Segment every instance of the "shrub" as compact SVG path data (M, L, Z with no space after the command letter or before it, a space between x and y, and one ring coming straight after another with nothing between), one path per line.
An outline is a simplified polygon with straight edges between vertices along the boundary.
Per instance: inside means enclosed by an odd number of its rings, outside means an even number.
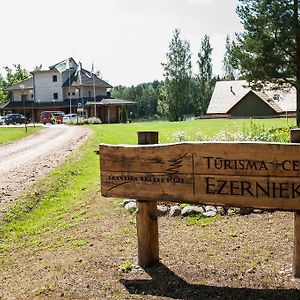
M100 118L95 117L92 117L85 119L84 123L87 124L101 124L102 122Z
M227 130L223 130L211 137L205 136L199 130L196 134L194 138L190 138L185 131L178 131L172 134L171 138L171 142L196 141L254 141L277 142L289 142L289 127L283 128L275 128L267 129L262 125L258 125L251 122L250 127L244 127L243 129L236 132L231 132Z

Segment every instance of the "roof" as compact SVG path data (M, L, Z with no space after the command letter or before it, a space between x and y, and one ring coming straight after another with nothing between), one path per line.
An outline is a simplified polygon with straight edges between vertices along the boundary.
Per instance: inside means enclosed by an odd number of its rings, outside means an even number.
M74 87L79 87L81 86L90 87L113 88L110 84L90 72L86 70L81 68L81 63L77 64L71 56L69 59L71 65L74 65L70 69L70 85ZM5 90L9 91L14 90L20 90L20 85L23 84L25 89L33 89L33 77L30 78L19 83L8 87ZM34 71L30 74L37 72L50 72L57 71L56 66L67 61L64 60L49 67L49 70L44 70ZM69 86L69 75L66 81L62 84L62 88L63 87Z
M236 81L220 81L216 82L215 88L208 107L207 114L226 114L239 102L250 92L255 94L263 101L275 111L278 113L282 113L284 111L296 111L296 101L295 90L291 89L287 92L282 90L266 89L262 91L257 91L251 88L249 84L246 80L238 80ZM280 94L279 100L274 100L274 94Z
M217 81L208 107L207 114L211 114L226 113L246 95L251 89L248 84L244 79L239 81Z
M95 83L95 87L112 88L112 86L103 80L99 78L94 74L93 73L94 78L92 77L92 73L84 69L80 69L82 70L78 73L76 69L71 75L70 78L70 85L74 87L78 87L83 86L93 87ZM62 86L69 86L69 77L63 84ZM81 77L81 82L80 79L80 75Z
M51 70L56 68L56 66L66 61L67 59L75 65L77 66L77 64L75 60L71 57L66 59L65 59L53 65L49 66L50 71Z
M282 90L274 89L270 89L265 91L265 92L270 98L274 99L275 98L280 100L274 100L277 105L285 112L295 112L297 104L296 103L296 91L295 87L290 87L292 88L280 89Z
M21 90L20 85L24 85L24 89L33 89L33 78L31 77L29 78L9 87L8 87L4 89L8 91L15 90Z
M110 105L134 105L137 103L134 101L126 100L122 99L106 98L108 99L103 99L99 102L88 101L86 104L87 105L103 105L101 106Z

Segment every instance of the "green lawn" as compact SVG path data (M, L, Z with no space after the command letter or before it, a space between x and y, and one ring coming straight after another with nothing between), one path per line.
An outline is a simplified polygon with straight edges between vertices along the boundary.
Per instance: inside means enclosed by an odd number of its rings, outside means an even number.
M162 143L171 142L171 138L172 134L179 131L183 131L188 136L194 139L199 132L206 136L212 136L222 131L229 131L231 132L241 130L245 127L249 127L251 123L263 126L267 129L272 128L279 128L294 127L296 124L295 118L283 119L228 119L202 120L179 122L156 122L142 123L120 124L100 125L101 129L99 133L101 142L113 144L137 144L137 131L159 131L159 142Z
M4 144L10 142L20 139L37 132L44 128L39 126L37 127L28 127L28 131L26 132L24 127L1 127L0 130L0 144Z

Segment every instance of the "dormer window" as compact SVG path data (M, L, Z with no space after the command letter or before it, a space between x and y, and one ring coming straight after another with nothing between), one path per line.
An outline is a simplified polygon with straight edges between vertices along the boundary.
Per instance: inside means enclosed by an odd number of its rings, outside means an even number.
M273 100L278 101L280 100L280 95L278 94L274 94L273 96Z
M53 82L57 82L57 75L53 75L52 80L53 78Z

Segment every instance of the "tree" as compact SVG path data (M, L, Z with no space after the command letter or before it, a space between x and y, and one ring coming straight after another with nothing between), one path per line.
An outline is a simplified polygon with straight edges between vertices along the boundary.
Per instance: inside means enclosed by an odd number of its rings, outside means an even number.
M37 71L41 71L42 69L42 64L41 64L37 66L35 66L33 71L36 72Z
M6 86L6 83L2 75L0 73L0 104L5 103L8 99L8 94L7 92L3 90Z
M244 28L244 32L237 35L237 40L234 45L232 50L232 54L236 61L236 65L240 67L242 76L250 82L256 87L260 88L271 82L275 88L285 87L286 85L295 87L297 96L297 126L300 127L300 31L299 8L299 0L240 0L237 12L242 21Z
M206 113L209 102L211 98L215 81L212 74L212 60L211 55L213 50L210 43L210 39L206 34L201 41L201 48L198 54L198 58L197 62L199 71L196 78L198 83L197 108L196 113L202 115Z
M4 90L7 87L18 83L24 80L29 78L29 74L27 70L23 68L22 68L20 64L13 64L14 70L7 66L3 68L6 72L6 74L5 78L0 75L0 103L3 103L9 100L9 93Z
M29 78L29 74L27 70L24 68L22 68L20 64L14 64L13 66L15 70L12 69L7 66L5 67L4 68L6 72L6 86L9 86L14 85L24 80Z
M225 52L223 61L223 65L224 73L223 80L233 80L237 79L237 70L234 65L234 62L231 55L232 51L233 44L231 41L229 36L227 34L226 39Z
M117 86L112 89L112 96L118 98L135 101L136 101L138 105L130 106L130 112L132 113L132 117L136 119L141 118L148 118L157 117L157 110L159 94L160 87L162 84L162 82L156 80L149 83L143 83L136 86L127 87L123 86Z
M166 55L167 59L167 63L162 63L164 70L164 83L160 93L160 101L159 105L161 113L166 114L166 115L170 121L174 121L183 120L186 109L190 99L190 87L191 73L192 75L190 44L186 40L182 40L180 36L180 29L175 29L172 40L169 45L169 51Z

